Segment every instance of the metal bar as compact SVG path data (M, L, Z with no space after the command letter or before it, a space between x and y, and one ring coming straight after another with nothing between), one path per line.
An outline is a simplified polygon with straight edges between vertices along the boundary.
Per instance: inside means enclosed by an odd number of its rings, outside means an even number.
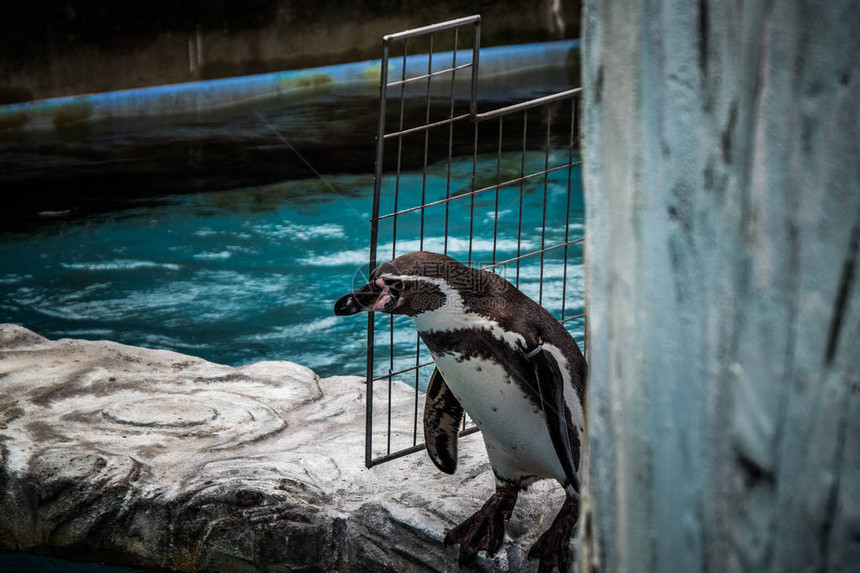
M386 451L389 454L391 450L391 431L392 425L391 420L393 379L390 373L387 378L388 386L387 409L388 413L387 418ZM393 322L393 316L389 316L389 374L392 370L393 368L394 329Z
M483 121L518 111L525 110L574 97L582 91L580 87L535 99L492 110L487 112L481 113L475 116L475 121Z
M455 66L420 75L393 81L388 83L388 87L394 87L399 85L403 85L422 80L450 73L452 74L458 70L466 69L473 66L471 62L466 64L462 64L459 66Z
M393 208L396 214L399 202L400 180L402 161L403 139L399 138L397 144L397 159L395 175L395 184ZM400 101L398 127L399 131L403 129L405 112L405 95L403 87L401 85L400 94ZM395 216L393 221L392 240L392 259L396 257L397 225L397 217ZM405 64L408 53L408 40L404 42L403 62L402 73L405 77ZM392 365L393 363L393 340L390 349ZM392 337L393 335L393 321L392 323Z
M413 445L417 444L418 421L419 383L419 370L416 366L420 363L421 347L420 337L416 332L415 361L416 367L415 371L414 386L413 433ZM430 124L431 97L432 71L433 53L435 38L434 33L430 33L426 90L425 124ZM429 144L429 130L424 130L424 149L422 169L421 204L423 205L426 201L427 175ZM419 250L424 251L425 216L426 210L421 209L420 214L419 245Z
M503 133L503 116L499 116L499 123L498 145L497 156L496 179L494 205L493 238L492 263L495 263L497 254L498 220L499 212L499 195L500 191L502 147Z
M544 146L545 161L544 166L543 189L542 215L541 236L540 274L539 283L538 304L542 304L543 288L543 279L545 263L543 250L545 246L548 194L548 176L547 171L549 167L551 120L551 111L547 103L546 112L546 130Z
M478 84L479 68L480 39L481 25L480 17L474 23L473 49L472 62L473 65L470 104L470 113L473 117L477 117Z
M420 443L388 455L382 456L373 460L373 465L378 465L415 453L419 452L427 448L425 443ZM464 437L476 433L480 431L477 426L472 426L459 432L459 437Z
M434 201L426 204L408 208L398 211L385 214L380 216L380 220L382 220L395 216L431 207L448 202L466 198L488 191L496 189L497 185L493 185L460 194L447 198ZM551 173L567 169L568 165L562 165L551 168L547 172L541 171L524 176L505 181L501 185L501 187L509 186L542 176L546 173ZM577 162L571 166L578 166L582 162Z
M522 134L521 157L520 185L519 192L518 230L517 231L517 254L516 277L515 286L519 288L520 270L519 257L521 253L522 233L523 202L524 198L525 168L527 141L528 115L528 109L523 109L523 129Z
M584 100L581 91L574 100L576 108L574 127L576 144L579 149L581 149L582 143L582 120L583 110L582 108Z
M396 213L399 203L400 181L402 162L403 140L399 139L397 143L397 156L393 208ZM393 380L390 374L388 380L388 390L386 448L387 453L391 453L391 429L392 425L391 418L393 391L392 393ZM394 316L389 314L389 373L394 369ZM405 90L401 84L399 93L400 101L398 123L398 129L403 130L405 111ZM392 246L391 259L395 258L396 254L398 222L396 215L392 222ZM401 76L405 78L409 44L408 39L403 42L403 50L401 70Z
M399 450L396 452L387 454L374 459L371 466L378 465L421 451L427 447L423 443L414 446Z
M387 430L385 434L385 450L387 453L391 453L391 391L392 383L391 376L388 376L388 409L387 424L386 426ZM394 329L391 329L391 333L394 334ZM392 340L394 337L392 336Z
M452 56L452 65L455 71L452 73L451 78L449 100L449 114L448 119L453 120L454 116L455 106L454 107L455 97L456 62L459 37L459 28L454 28L454 40ZM454 125L453 121L449 125L448 149L446 179L446 189L445 198L450 199L452 157ZM448 247L450 204L446 201L445 206L443 246L443 254L447 255Z
M567 276L568 262L568 248L567 243L569 238L571 195L572 188L571 183L572 178L573 150L573 146L575 127L575 106L576 98L571 99L571 119L570 132L568 146L568 166L567 189L566 205L565 224L565 233L564 237L565 245L563 255L562 299L561 308L561 320L565 320L566 302Z
M371 217L371 230L368 273L375 267L376 263L381 186L383 166L385 121L386 115L387 87L386 81L380 80L379 113L377 129L376 154L374 181L374 193ZM374 354L374 334L375 328L373 312L369 312L367 319L367 352L366 373L367 387L365 417L365 428L366 432L365 447L365 464L369 469L372 465L373 376ZM383 53L381 61L381 78L387 78L388 68L389 44L387 40L383 39Z
M380 380L385 378L394 377L401 374L410 372L418 368L422 368L436 363L432 361L429 361L416 366L412 366L396 371L392 372L388 374L383 374L372 379L375 380Z
M429 144L429 131L424 130L424 149L422 169L421 204L425 204L426 196L427 172ZM425 124L429 124L430 120L431 84L432 78L428 76L426 87ZM425 210L420 210L419 249L423 251L424 238ZM434 35L430 34L430 52L428 58L428 68L432 66L432 60L434 41Z
M469 193L470 200L469 223L469 237L467 265L471 265L472 259L474 232L474 219L475 199L476 193L474 193L475 187L477 180L477 165L478 143L478 123L475 121L473 132L473 145L472 168L471 182L470 187L473 191Z
M574 111L573 112L573 138L575 141L578 149L582 150L582 127L583 105L584 99L581 91L574 99L573 104ZM585 328L581 351L585 354L586 350L587 342L589 338L587 328ZM572 318L577 318L582 317L585 325L587 326L587 320L584 313L583 313Z
M425 34L430 32L439 31L469 24L479 24L481 18L479 14L439 23L387 35L382 38L386 41L391 41L400 40Z
M414 384L414 400L413 423L413 445L417 444L418 416L418 412L419 392L418 388L419 384L419 375L420 369L418 366L420 362L420 356L421 344L420 337L416 331L415 371Z
M433 128L443 126L458 121L470 118L470 114L463 114L453 118L440 120L429 124L418 126L395 132L385 134L384 139L390 139L424 131L428 131Z
M369 468L372 464L372 430L373 408L373 382L371 373L373 368L373 330L374 332L373 317L374 313L370 312L368 315L368 336L367 373L366 377L367 383L365 417L366 434L365 447L365 466Z
M538 250L516 256L505 260L481 267L482 270L486 270L530 257L548 252L560 248L585 241L583 237L573 240L564 243L555 245Z
M566 318L559 322L563 323L577 319L586 317L585 316L585 312L577 315Z

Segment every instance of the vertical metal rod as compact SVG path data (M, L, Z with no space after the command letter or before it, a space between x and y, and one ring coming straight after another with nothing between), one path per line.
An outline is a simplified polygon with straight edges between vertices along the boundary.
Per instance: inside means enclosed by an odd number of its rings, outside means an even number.
M374 313L369 311L367 320L368 324L367 344L366 389L365 433L366 437L365 444L365 466L368 468L372 467L372 431L373 409L373 372L374 354L373 350L374 340Z
M479 67L480 36L481 28L481 23L479 19L475 24L473 44L472 67L471 101L470 106L470 114L474 117L477 113L478 83Z
M388 315L389 339L389 364L387 378L387 386L388 390L387 403L387 411L388 409L386 432L386 455L391 453L391 418L393 386L393 379L392 372L394 372L394 315ZM393 242L396 242L396 232L395 230Z
M471 190L475 191L476 187L477 154L478 150L478 122L475 117L477 113L478 84L479 64L480 38L480 20L475 23L473 44L472 65L472 77L470 107L470 112L474 127L473 159L471 185ZM469 240L467 264L471 264L472 260L473 246L475 196L471 195L470 202Z
M501 180L501 166L502 150L503 128L503 116L499 116L498 150L497 155L496 182L494 205L494 218L493 239L492 264L495 264L497 256L497 241L498 227L499 205L499 199Z
M580 91L574 98L575 121L574 125L575 139L577 152L581 162L582 154L582 146L583 142L582 127L583 111L584 100ZM583 320L584 334L582 348L582 352L585 353L588 340L588 329L586 328L588 318L584 315ZM581 182L582 171L580 166L579 170Z
M403 135L397 138L397 159L395 175L395 188L393 213L397 213L399 202L400 180L402 163ZM400 102L398 131L403 131L404 126L405 104L405 83L400 83ZM397 226L397 214L393 216L392 246L392 250L391 259L396 258ZM405 80L406 76L407 57L408 49L408 37L404 42L404 51L402 61L401 80Z
M394 370L393 358L394 350L394 327L393 316L389 314L389 365L387 379L388 393L387 406L388 410L387 423L386 446L386 454L390 454L391 446L391 420L392 398L392 386L393 380L392 373Z
M415 367L414 390L413 435L413 446L417 444L418 417L420 360L421 348L420 338L416 333ZM429 40L429 47L426 91L425 124L430 124L432 66L435 34L431 33ZM424 131L424 151L422 177L421 205L426 204L426 191L428 156L429 142L429 130ZM420 209L420 227L419 250L423 250L424 242L425 209Z
M470 190L474 191L477 187L476 179L477 175L478 134L478 122L474 121L472 166L471 183ZM471 265L472 261L473 248L474 230L475 195L473 193L470 197L469 228L469 234L468 255L467 264Z
M523 127L522 136L520 180L519 191L519 207L518 222L516 262L516 277L515 286L519 288L520 272L520 263L522 236L522 221L523 213L524 185L527 139L528 113L527 109L523 111Z
M451 80L449 102L449 119L454 118L455 104L455 82L456 76L457 56L459 33L459 28L454 28L454 36ZM453 141L454 122L450 122L449 125L448 149L445 198L450 199L452 156ZM448 248L449 224L449 218L450 206L447 200L445 204L444 229L444 239L443 254L447 254Z
M421 343L419 335L416 333L415 367L414 390L414 401L413 424L413 446L417 444L418 416L419 390L418 391L419 385L420 363Z
M577 148L580 152L581 156L582 142L582 120L583 110L582 108L584 99L582 98L581 93L574 96L575 106L575 139Z
M427 79L425 97L425 125L430 123L432 68L434 41L434 34L430 34L430 39L428 59ZM424 130L424 149L422 169L421 205L426 204L426 193L429 139L429 130ZM419 241L419 250L423 251L424 241L424 230L426 209L420 209L420 216Z
M543 182L543 195L542 214L540 266L539 289L538 303L542 305L543 283L545 260L545 253L544 253L546 233L546 217L548 197L548 177L550 146L550 132L552 119L551 108L547 105L546 112L546 132L544 149L545 155Z
M391 438L392 434L391 427L393 385L394 357L394 317L389 314L389 373L387 378L388 388L388 405L386 444L386 454L391 454ZM402 163L403 136L397 138L397 159L395 175L395 184L393 210L395 214L398 210ZM401 83L399 87L400 102L398 124L398 131L403 131L405 120L405 84ZM403 40L403 51L401 71L401 81L406 79L406 75L409 38ZM392 219L392 259L397 256L397 214Z
M371 218L371 231L369 257L369 273L376 265L380 201L383 166L384 138L386 110L389 45L387 40L383 39L383 53L381 63L381 71L379 105L379 115L377 128L376 159L374 178L374 194ZM367 345L366 382L367 388L365 429L366 433L365 448L365 464L368 468L372 467L372 430L373 408L374 328L374 313L369 311L367 321Z
M572 188L573 160L573 151L575 127L576 105L576 98L571 98L571 114L570 131L568 144L567 177L567 196L565 222L565 226L563 258L562 304L561 309L561 320L565 320L568 258L569 253L568 244L569 240L570 212Z
M477 121L474 120L477 113L477 97L479 66L480 32L481 27L479 19L475 24L473 40L473 51L472 58L471 77L470 114L475 124L475 137L477 142ZM471 262L472 240L472 230L470 226L469 259ZM474 205L474 195L471 199L472 202L470 213L470 224L471 226L472 216ZM468 416L464 414L463 419L463 429L465 430ZM474 188L474 178L473 180L473 190Z

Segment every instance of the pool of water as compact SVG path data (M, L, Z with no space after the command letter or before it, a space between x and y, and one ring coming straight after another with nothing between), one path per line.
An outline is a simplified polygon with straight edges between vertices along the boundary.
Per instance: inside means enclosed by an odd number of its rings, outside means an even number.
M22 232L4 234L0 244L0 320L24 325L50 338L65 337L112 340L133 345L174 350L237 366L262 360L291 360L315 369L321 376L364 372L366 320L333 316L333 301L365 278L373 177L352 174L291 181L235 190L170 196L160 201ZM493 250L492 229L494 213L489 195L477 200L472 259L489 262ZM448 254L463 261L468 257L470 201L456 201L451 206ZM524 189L523 248L537 248L541 223L542 181ZM544 271L546 307L560 311L561 252L547 258ZM568 315L581 308L581 251L573 247L568 270ZM418 214L399 217L396 255L418 248ZM429 211L425 223L424 250L444 250L444 219ZM516 255L517 225L502 225L496 244L498 261ZM564 213L567 189L566 173L548 182L549 211ZM401 206L419 202L422 173L406 172L401 179ZM520 269L520 288L536 298L540 270L537 258ZM426 198L444 197L446 164L429 168ZM501 197L500 220L518 218L518 188ZM578 192L572 216L571 234L582 233L582 197ZM454 162L454 172L463 174L462 186L469 184L471 157ZM547 227L547 243L562 240L564 228ZM390 241L380 246L380 259L394 252ZM515 281L515 267L501 269ZM488 169L495 169L496 157L486 159ZM535 153L532 161L543 161L542 154ZM580 337L581 324L571 323Z
M43 133L19 133L0 137L0 185L22 201L0 215L0 321L20 324L50 338L106 339L139 346L176 350L225 364L240 365L263 360L292 360L315 369L320 375L364 374L366 320L332 316L332 303L366 275L372 195L373 135L376 123L376 100L361 94L329 94L310 101L260 101L225 110L153 120L113 120ZM498 222L497 261L516 254L519 188L502 190L498 218L494 214L491 193L476 198L472 260L489 262L493 251L492 228ZM424 250L443 251L463 261L469 254L469 201L452 202L447 244L442 211L427 211ZM570 88L570 81L554 72L514 78L485 91L484 109ZM542 180L523 188L523 248L536 247L542 223ZM418 213L398 218L397 248L392 250L390 236L380 247L380 260L418 248ZM399 207L419 204L423 176L417 158L404 157ZM425 194L428 201L444 196L447 148L431 151ZM546 255L544 305L559 313L561 272L560 251ZM567 315L581 311L581 252L574 246L568 268ZM567 172L553 174L548 184L549 214L564 213L567 190ZM454 159L452 193L468 189L471 179L471 156ZM520 287L536 299L540 271L537 258L520 269ZM574 172L571 236L581 232L583 215L579 174ZM490 137L478 166L479 175L496 171L495 139ZM562 240L565 226L556 220L547 222L547 244ZM517 171L523 158L518 150L504 153L502 170ZM540 137L526 151L526 163L543 164ZM454 141L454 148L471 151L470 131ZM572 321L568 326L581 341L582 321ZM395 341L410 354L414 349L414 339ZM516 129L508 129L517 149L521 146Z
M0 571L7 573L141 573L143 570L123 567L108 566L92 563L82 563L9 551L0 550Z

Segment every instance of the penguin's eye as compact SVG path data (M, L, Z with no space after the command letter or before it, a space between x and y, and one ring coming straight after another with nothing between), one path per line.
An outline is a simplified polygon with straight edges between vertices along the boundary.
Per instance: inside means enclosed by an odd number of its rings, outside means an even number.
M389 288L400 291L401 290L403 290L404 284L401 280L397 279L388 282L388 284Z

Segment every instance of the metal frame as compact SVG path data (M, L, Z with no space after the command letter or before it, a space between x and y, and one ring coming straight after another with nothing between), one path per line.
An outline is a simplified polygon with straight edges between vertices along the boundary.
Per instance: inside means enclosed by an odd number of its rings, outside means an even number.
M574 170L580 163L575 153L579 146L579 109L581 88L571 90L481 113L478 112L478 79L481 17L476 15L385 36L383 40L373 205L371 215L369 269L377 265L380 222L390 220L392 227L392 257L396 253L398 217L412 213L420 215L419 248L424 248L425 211L431 207L444 206L444 253L449 251L449 208L453 201L469 201L469 239L467 264L473 264L473 247L476 197L495 191L494 203L492 260L480 268L494 271L516 263L516 285L520 286L520 261L532 257L540 257L538 303L543 302L544 256L558 249L563 249L563 268L560 322L584 318L582 313L566 317L566 296L568 284L568 248L584 240L581 236L570 238L571 184ZM418 442L419 372L434 362L421 360L421 343L415 334L415 365L394 370L394 317L388 318L389 340L388 372L379 376L375 372L375 352L376 316L369 312L367 340L367 386L365 463L368 468L423 449L425 444ZM415 372L411 446L391 450L391 392L394 378ZM404 137L423 135L423 173L420 205L403 208L398 206ZM497 261L497 248L500 190L519 186L519 213L516 256ZM426 201L426 191L430 134L448 127L447 164L447 186L444 199ZM450 187L454 130L457 125L472 126L472 162L471 185L468 191L452 195ZM543 205L540 248L523 252L522 216L524 187L543 180ZM547 198L548 178L566 171L568 188L563 241L547 245ZM523 121L520 174L504 180L501 175L504 121L508 117ZM373 415L374 385L383 381L388 383L388 422L385 454L373 457ZM478 186L478 156L484 140L479 140L479 126L498 128L496 175L494 184ZM550 166L551 148L559 149L559 143L551 144L552 108L570 105L570 124L565 126L568 136L563 146L567 149L566 161ZM545 120L546 128L542 141L544 154L543 169L526 170L526 149L536 147L534 134L528 134L529 112ZM396 145L395 189L391 211L380 215L384 173L386 143ZM425 116L422 125L404 127L405 89L420 87L424 81ZM443 80L450 75L449 106L447 116L440 120L431 120L431 82ZM457 74L470 73L468 113L455 113L455 86ZM408 40L421 37L429 38L429 53L412 58L426 58L426 69L418 71L410 61ZM399 90L399 116L396 129L386 131L389 98L391 90ZM453 51L434 54L435 36L442 32L453 34ZM403 45L399 78L389 79L392 45ZM471 28L471 60L457 62L463 51L458 52L463 28ZM477 432L477 428L465 421L461 435ZM451 65L438 66L442 57Z

